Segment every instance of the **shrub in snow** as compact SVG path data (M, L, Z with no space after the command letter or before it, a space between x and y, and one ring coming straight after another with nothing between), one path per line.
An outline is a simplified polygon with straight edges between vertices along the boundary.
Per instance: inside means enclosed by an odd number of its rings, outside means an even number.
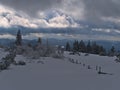
M7 68L6 64L0 62L0 70L2 70L7 69Z
M83 56L89 56L89 54L87 53Z
M45 64L44 63L43 61L37 61L37 63Z
M119 54L115 57L118 57L114 60L117 62L120 62L120 54Z
M10 65L11 64L15 62L14 60L16 56L16 53L12 52L9 52L11 53L5 56L5 57L1 59L0 64L0 69L2 70L7 69Z
M100 52L99 55L102 56L106 56L106 53L104 52Z
M22 55L25 51L26 49L22 46L17 46L16 49L16 53L20 55Z
M6 69L10 66L11 62L10 63L9 59L3 58L2 59L0 63L0 69L2 70Z
M118 58L115 59L116 62L120 62L120 59Z
M71 63L75 63L74 59L71 59L70 61Z
M78 52L75 53L80 56L81 54Z
M64 58L64 54L63 56L64 52L64 47L62 46L56 46L55 50L54 48L54 53L52 55L53 58Z
M63 58L64 56L63 57L64 51L64 47L62 46L57 48L55 47L50 46L47 44L46 46L41 44L42 43L39 43L33 47L31 46L29 46L25 45L27 46L21 45L23 46L17 46L16 48L16 52L17 54L21 54L29 58L36 59L40 58L41 57L47 57L51 56L55 58Z
M23 61L18 61L17 65L25 65L27 64Z
M40 58L41 57L46 57L51 56L55 54L55 48L53 47L48 46L50 47L48 47L44 46L40 44L40 45L35 46L34 48L31 46L32 47L28 46L21 46L17 47L16 52L17 50L17 54L21 54L29 58L36 59Z
M69 55L75 55L75 53L74 52L70 52Z
M59 54L53 54L52 57L55 58L59 58L59 59L64 57Z

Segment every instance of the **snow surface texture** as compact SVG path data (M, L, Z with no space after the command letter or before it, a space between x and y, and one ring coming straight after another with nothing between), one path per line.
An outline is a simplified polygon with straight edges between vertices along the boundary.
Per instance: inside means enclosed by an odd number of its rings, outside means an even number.
M69 55L68 52L65 52L65 58L63 59L57 59L49 57L42 57L39 59L31 60L17 54L16 61L22 60L26 61L27 65L23 66L17 66L11 65L10 69L9 70L5 70L1 72L0 73L0 90L120 90L119 88L120 78L120 63L117 63L113 60L115 60L115 57L110 57L93 55L85 56L85 54L77 55ZM110 73L114 75L110 75L106 74L105 75L97 73L96 66L100 66L101 67L103 72ZM74 59L75 62L77 62L77 65L76 63L72 63L68 60L70 59ZM0 50L1 56L4 56L5 52ZM92 69L88 69L88 64L91 68Z

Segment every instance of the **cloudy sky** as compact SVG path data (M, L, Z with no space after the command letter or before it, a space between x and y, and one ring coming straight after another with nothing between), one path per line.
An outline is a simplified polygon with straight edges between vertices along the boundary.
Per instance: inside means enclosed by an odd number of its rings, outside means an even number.
M9 9L17 11L17 13L23 13L31 17L32 18L37 19L40 23L40 18L46 18L46 16L49 15L51 11L56 10L57 10L67 15L69 15L73 18L79 20L83 20L91 22L99 22L99 23L103 21L110 21L118 23L120 22L120 0L0 0L0 4L7 8L8 7ZM63 23L62 21L66 21L65 20L65 16L56 16L56 18L51 18L54 20L51 20L52 23L56 21L57 22L55 19L59 18L59 22L61 20L61 22L58 24ZM41 23L46 23L43 21L41 21ZM67 22L64 24L68 24ZM46 12L50 12L48 13ZM47 13L47 15L45 14Z
M80 28L87 27L82 25L77 21L81 21L98 24L99 25L105 22L110 22L115 23L118 25L120 25L120 0L0 0L0 27L9 27L13 26L18 25L26 27L35 28L52 28L64 28L68 27L71 28ZM104 32L109 33L111 32L107 32L107 30L109 31L111 30L105 29ZM98 30L99 33L100 29L97 29L96 28L96 32ZM119 29L118 32L115 33L119 33ZM112 35L111 38L113 37ZM119 38L118 36L117 39ZM92 38L94 38L93 36ZM116 38L115 36L114 38Z

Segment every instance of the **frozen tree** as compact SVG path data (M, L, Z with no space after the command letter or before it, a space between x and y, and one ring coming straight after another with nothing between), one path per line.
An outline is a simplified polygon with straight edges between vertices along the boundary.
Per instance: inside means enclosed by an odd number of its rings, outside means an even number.
M89 40L88 43L86 47L86 51L87 53L91 53L92 48L91 47L91 42Z
M21 32L22 31L18 30L16 38L16 42L14 43L18 46L21 46L22 44L22 39Z
M42 44L42 41L40 37L38 39L38 44Z
M66 51L70 51L71 49L69 42L67 42L66 45Z

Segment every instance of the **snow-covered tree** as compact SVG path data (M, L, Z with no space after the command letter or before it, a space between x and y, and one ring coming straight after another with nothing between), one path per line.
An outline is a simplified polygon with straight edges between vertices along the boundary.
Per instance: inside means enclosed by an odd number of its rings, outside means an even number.
M21 32L22 31L18 30L15 43L17 46L21 46L22 44L22 39Z
M71 49L69 42L67 42L66 45L66 51L70 51Z

